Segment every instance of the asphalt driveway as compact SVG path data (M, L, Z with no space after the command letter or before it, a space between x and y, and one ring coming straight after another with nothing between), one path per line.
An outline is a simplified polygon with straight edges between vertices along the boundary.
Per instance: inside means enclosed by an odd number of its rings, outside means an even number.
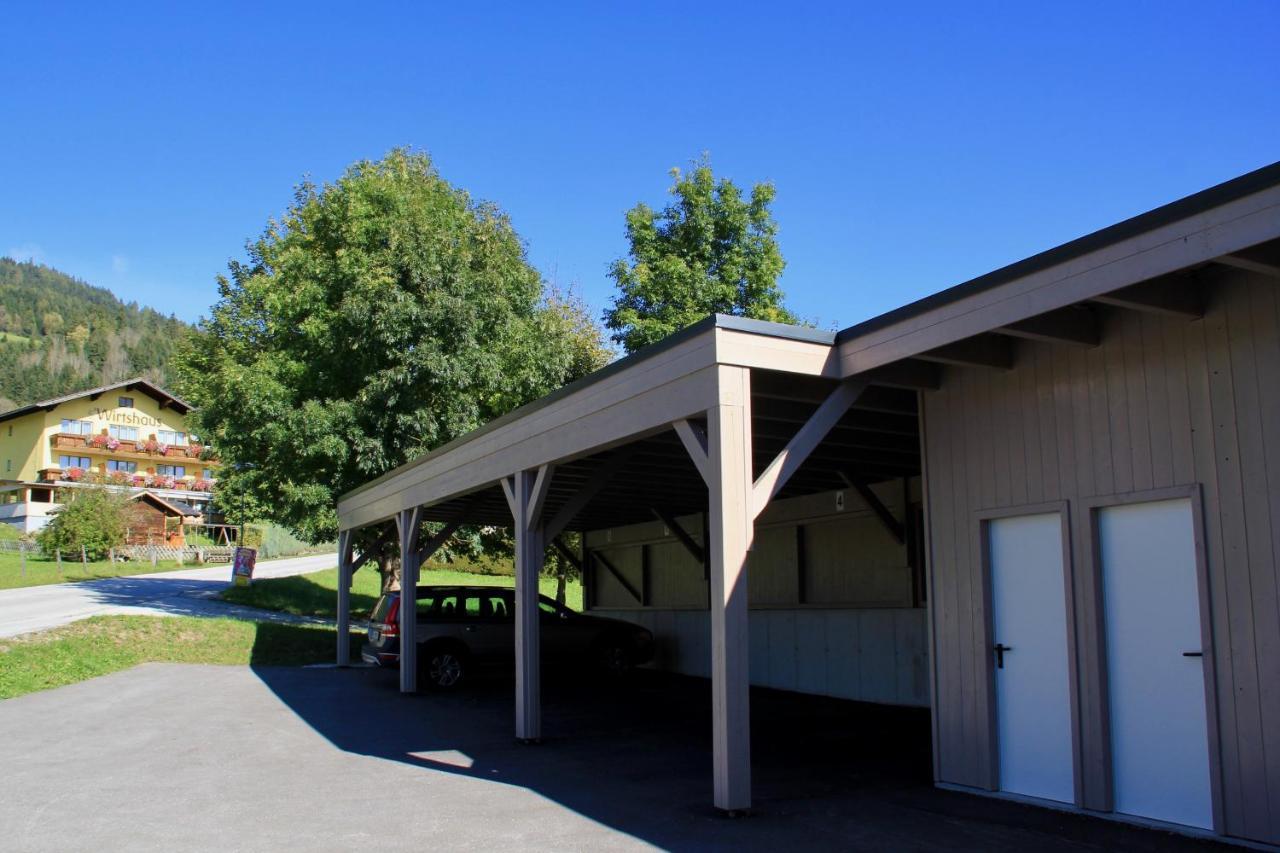
M0 638L51 628L91 616L109 614L211 616L228 616L252 619L297 620L284 614L273 614L254 608L238 607L220 600L217 595L230 584L231 568L229 564L139 575L0 590ZM334 553L262 561L256 566L254 576L259 579L290 576L335 567L337 559Z
M151 664L61 689L0 702L0 766L5 770L0 805L0 839L12 850L470 850L747 849L1136 851L1213 849L1216 845L1084 817L938 790L929 785L928 719L921 713L766 691L752 694L756 815L725 819L710 809L709 687L706 682L645 674L622 686L604 687L553 679L544 687L545 743L533 747L513 743L510 678L497 677L458 695L399 696L389 673L365 669L282 669Z

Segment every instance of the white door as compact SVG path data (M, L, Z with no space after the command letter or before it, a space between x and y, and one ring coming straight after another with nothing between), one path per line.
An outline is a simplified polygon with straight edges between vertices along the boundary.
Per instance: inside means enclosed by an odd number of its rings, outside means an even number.
M995 647L991 652L996 684L1000 790L1067 803L1074 801L1070 691L1068 668L1066 609L1061 518L1058 513L996 519L989 522L988 535Z
M1208 742L1200 612L1191 502L1184 499L1099 509L1098 528L1103 582L1115 806L1117 812L1212 829Z

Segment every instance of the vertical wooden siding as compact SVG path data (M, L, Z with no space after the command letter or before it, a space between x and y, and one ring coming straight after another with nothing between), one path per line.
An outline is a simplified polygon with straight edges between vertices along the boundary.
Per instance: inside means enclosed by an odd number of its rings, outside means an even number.
M994 779L986 676L989 655L982 641L984 600L975 511L1200 483L1203 487L1215 654L1225 828L1230 835L1280 843L1280 597L1277 593L1277 558L1280 548L1280 282L1234 270L1220 274L1206 289L1207 316L1195 322L1122 311L1106 312L1102 345L1092 349L1024 343L1012 372L951 369L941 390L924 395L931 556L939 780L986 788ZM1088 603L1097 595L1090 571L1075 572L1084 803L1093 808L1104 802L1107 776L1103 701L1099 691L1101 644ZM1072 554L1077 567L1085 566L1088 516L1072 507Z

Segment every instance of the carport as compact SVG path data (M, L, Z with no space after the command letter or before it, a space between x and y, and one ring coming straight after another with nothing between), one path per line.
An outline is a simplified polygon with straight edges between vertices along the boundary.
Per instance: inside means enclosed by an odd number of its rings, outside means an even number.
M537 580L546 550L564 530L591 531L662 518L704 562L709 580L714 747L714 803L728 812L751 807L746 566L755 520L773 500L912 476L920 473L915 389L937 383L937 371L925 363L841 380L833 333L717 315L458 440L345 496L340 505L344 583L340 583L340 626L345 625L350 572L361 562L353 553L351 530L394 520L401 540L403 595L412 599L417 568L458 524L512 525L516 544L516 737L531 742L541 738ZM416 691L410 607L402 607L401 690ZM705 513L707 530L691 535L676 518ZM420 533L423 521L445 522L444 531L427 541Z
M419 565L458 523L512 525L516 535L516 736L534 742L541 736L536 594L543 553L565 529L585 532L588 541L651 523L705 567L713 727L714 804L727 812L751 807L748 562L763 519L830 494L842 512L849 501L901 543L920 579L911 605L927 617L927 694L932 713L934 778L940 785L1280 843L1280 697L1273 674L1280 665L1280 468L1274 454L1280 430L1280 163L1102 230L835 334L717 315L374 480L340 499L339 664L346 664L347 591L354 568L353 531L378 524L398 530L408 596ZM602 578L648 609L647 570L631 576L604 561ZM401 690L415 690L411 620L402 623ZM422 522L444 522L444 533L424 540ZM1166 726L1133 725L1171 709ZM1152 690L1140 683L1146 673L1162 673Z

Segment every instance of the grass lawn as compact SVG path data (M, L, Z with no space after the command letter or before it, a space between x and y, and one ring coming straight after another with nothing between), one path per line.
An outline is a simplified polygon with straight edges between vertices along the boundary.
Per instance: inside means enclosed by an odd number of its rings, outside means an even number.
M27 554L24 574L21 555L16 552L0 551L0 589L4 589L60 583L70 581L80 581L172 570L183 567L172 561L161 561L153 568L149 560L135 560L113 564L108 561L90 562L83 566L79 560L63 559L60 573L55 559L49 559L40 554ZM187 563L185 567L190 569L195 564Z
M224 599L235 603L300 615L332 618L336 617L337 568L289 577L256 581L249 587L230 587L221 594ZM428 564L421 569L420 585L477 585L510 587L514 584L511 576L478 574L448 569ZM351 595L352 619L367 619L379 595L380 575L367 567L355 573ZM581 611L583 602L581 582L570 579L566 586L566 604L572 609ZM540 593L555 598L556 578L542 577L540 581Z
M0 700L85 680L147 662L168 662L237 665L295 665L331 661L335 652L333 628L224 619L112 615L93 617L54 629L0 641ZM352 633L354 651L361 637Z

